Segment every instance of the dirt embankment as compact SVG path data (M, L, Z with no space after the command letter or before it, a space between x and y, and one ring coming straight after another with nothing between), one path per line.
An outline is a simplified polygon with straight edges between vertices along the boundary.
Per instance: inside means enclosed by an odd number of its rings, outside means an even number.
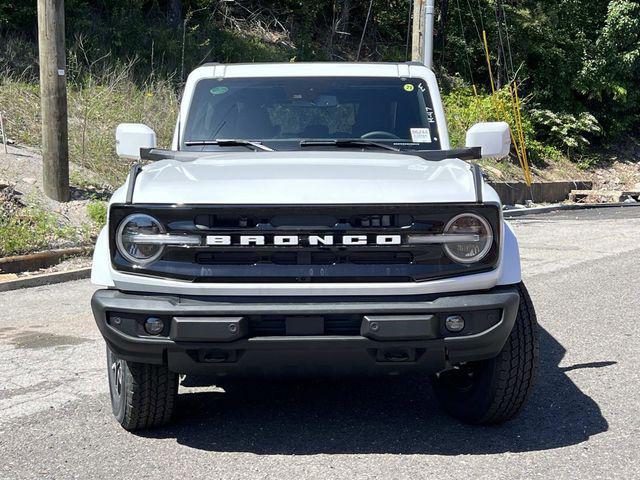
M79 246L90 247L94 242L101 225L91 213L103 208L103 203L110 195L110 187L102 183L99 177L86 170L71 164L71 200L67 202L56 202L45 196L42 187L42 159L40 154L32 149L9 146L9 153L4 153L4 148L0 148L0 257L4 257L11 265L21 263L13 257L37 252L45 252ZM52 265L50 261L33 262L34 272L16 272L12 267L7 270L0 268L0 281L5 281L26 275L37 273L48 273L90 266L90 257L70 257L63 255L61 263Z
M86 207L91 201L108 198L109 192L109 186L103 184L98 176L87 170L72 164L70 168L71 185L71 202L55 202L44 195L42 184L42 157L37 151L24 147L8 146L8 155L0 147L0 189L24 206L34 206L61 216L61 220L71 226L79 227L90 224L91 220L88 215Z

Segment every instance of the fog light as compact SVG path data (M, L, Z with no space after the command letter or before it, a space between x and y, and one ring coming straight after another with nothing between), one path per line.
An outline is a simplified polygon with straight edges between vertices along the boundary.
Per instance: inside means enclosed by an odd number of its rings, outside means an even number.
M164 329L164 324L162 320L158 318L154 317L149 317L145 322L144 328L147 333L151 335L159 335Z
M463 317L459 315L453 315L447 317L445 321L445 326L448 331L456 333L461 331L465 328L465 323Z

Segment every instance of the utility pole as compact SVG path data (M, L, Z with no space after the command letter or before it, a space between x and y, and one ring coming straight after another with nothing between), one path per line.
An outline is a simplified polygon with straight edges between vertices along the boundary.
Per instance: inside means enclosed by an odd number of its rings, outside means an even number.
M434 19L435 13L435 0L414 0L413 19L412 52L412 61L422 61L427 67L432 68L433 62Z
M433 54L434 32L435 1L436 0L426 0L425 12L424 13L425 18L424 27L424 36L423 40L424 44L423 51L423 62L428 68L432 68L433 64Z
M422 43L422 26L423 22L422 9L424 0L413 0L413 11L412 34L412 56L411 54L412 61L421 61L422 59L421 49Z
M41 109L43 156L43 179L44 191L47 196L57 201L69 201L68 127L67 118L66 69L65 40L64 0L37 0L40 75Z

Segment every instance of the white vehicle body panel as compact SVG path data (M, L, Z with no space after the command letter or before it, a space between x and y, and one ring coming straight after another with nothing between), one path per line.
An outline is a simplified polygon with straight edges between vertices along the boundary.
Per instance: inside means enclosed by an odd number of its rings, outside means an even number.
M105 287L114 287L113 276L114 271L111 266L108 236L108 227L105 226L101 231L96 242L92 262L91 281L93 284Z
M138 277L113 271L113 283L117 289L133 292L144 292L182 295L209 296L213 295L226 296L370 296L415 295L451 292L458 292L490 289L497 285L497 280L500 276L497 271L461 277L456 277L425 282L387 283L378 282L374 283L325 283L317 284L283 283L269 284L247 283L218 284L196 283L147 277Z
M372 152L342 152L250 152L214 153L193 161L164 160L147 166L137 179L133 199L134 203L189 204L269 204L367 204L473 202L476 198L473 173L468 163L455 159L433 162L413 156Z
M192 161L165 160L146 166L136 180L133 203L159 204L300 205L442 203L474 203L477 199L473 173L468 163L454 158L433 163L414 156L374 152L344 151L250 152L203 152L202 157ZM188 295L306 296L409 295L485 290L501 285L511 285L521 281L520 259L517 240L511 227L503 222L499 264L495 270L484 273L422 282L400 283L243 283L198 283L137 275L115 271L112 266L106 227L99 235L94 254L92 280L95 284L127 291ZM277 64L211 65L198 68L188 78L171 149L178 150L195 86L200 79L211 78L254 77L354 76L423 78L428 84L438 125L442 150L451 148L435 74L424 66L411 64L382 64L316 63L312 64ZM499 197L491 187L482 182L483 203L500 204ZM126 188L122 187L113 194L111 203L125 203Z

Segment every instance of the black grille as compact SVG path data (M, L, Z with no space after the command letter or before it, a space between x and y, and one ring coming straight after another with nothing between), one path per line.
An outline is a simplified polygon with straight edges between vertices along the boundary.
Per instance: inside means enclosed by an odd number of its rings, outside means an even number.
M355 252L342 254L329 252L275 252L264 254L253 252L220 251L218 252L201 252L196 254L195 259L196 263L203 265L248 265L263 264L286 265L323 265L346 264L366 265L395 264L411 264L414 258L411 252L388 252L384 251L368 252Z
M343 216L316 214L278 214L271 216L260 216L235 213L231 214L199 214L194 217L194 223L199 230L239 229L267 229L290 228L319 228L323 229L362 228L368 229L373 228L401 228L411 226L414 220L411 215L393 214L381 214L347 215Z
M201 282L250 282L254 283L281 282L393 282L419 281L488 271L495 268L498 258L500 212L497 205L460 204L456 205L332 206L199 206L116 205L111 209L110 220L112 262L116 269L142 274ZM404 240L408 234L440 234L450 219L464 211L486 216L494 231L494 243L490 252L481 262L469 265L457 264L449 259L440 245L412 245L405 242L400 245L376 245L374 240L367 245L319 245L273 246L273 235L333 235L336 239L346 235L364 235L373 240L378 235L400 235ZM119 222L134 211L152 215L165 225L167 232L194 235L227 235L234 239L229 246L167 247L159 260L141 268L132 266L116 250L114 235ZM242 235L265 236L265 245L240 246L237 240Z

